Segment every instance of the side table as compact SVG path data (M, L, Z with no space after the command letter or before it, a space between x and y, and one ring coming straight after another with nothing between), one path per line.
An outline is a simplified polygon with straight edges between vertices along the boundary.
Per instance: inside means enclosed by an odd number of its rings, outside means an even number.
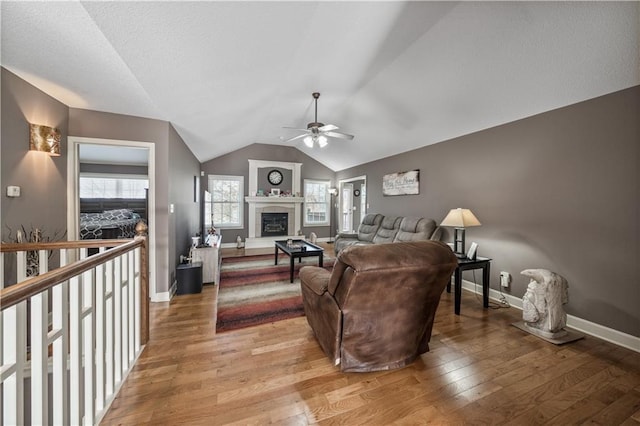
M489 292L490 270L490 263L492 259L488 258L478 257L473 260L465 258L463 259L458 259L458 265L455 270L454 277L454 311L456 315L460 315L461 294L462 284L462 271L469 270L482 269L483 275L482 281L483 301L483 308L489 308ZM451 285L450 282L447 286L447 292L451 293Z

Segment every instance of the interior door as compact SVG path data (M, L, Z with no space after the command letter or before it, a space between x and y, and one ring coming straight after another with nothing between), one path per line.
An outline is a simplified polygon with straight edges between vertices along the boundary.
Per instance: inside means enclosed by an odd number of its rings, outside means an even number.
M342 209L341 214L341 232L352 233L354 229L353 220L353 183L343 183L341 190L341 202L340 204Z

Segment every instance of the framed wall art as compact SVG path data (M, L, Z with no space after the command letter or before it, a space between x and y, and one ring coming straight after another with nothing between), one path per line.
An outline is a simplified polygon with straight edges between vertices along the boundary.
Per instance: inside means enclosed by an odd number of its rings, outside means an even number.
M384 196L413 195L419 194L419 170L412 170L410 171L400 172L389 174L383 176L383 185L382 187Z

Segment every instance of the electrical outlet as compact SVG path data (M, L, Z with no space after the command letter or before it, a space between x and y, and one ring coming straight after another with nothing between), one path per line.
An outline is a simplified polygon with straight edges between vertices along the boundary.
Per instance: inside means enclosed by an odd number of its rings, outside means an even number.
M509 287L511 280L511 276L508 272L502 271L500 273L500 283L502 287Z

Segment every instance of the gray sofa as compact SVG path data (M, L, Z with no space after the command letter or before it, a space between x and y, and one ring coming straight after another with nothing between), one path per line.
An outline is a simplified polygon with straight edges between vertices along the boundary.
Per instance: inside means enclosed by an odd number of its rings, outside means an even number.
M373 214L366 214L358 228L358 232L354 234L340 233L335 237L334 250L336 254L346 247L353 245L361 245L426 240L440 240L442 232L441 228L437 226L436 222L432 219L409 217L387 216Z

